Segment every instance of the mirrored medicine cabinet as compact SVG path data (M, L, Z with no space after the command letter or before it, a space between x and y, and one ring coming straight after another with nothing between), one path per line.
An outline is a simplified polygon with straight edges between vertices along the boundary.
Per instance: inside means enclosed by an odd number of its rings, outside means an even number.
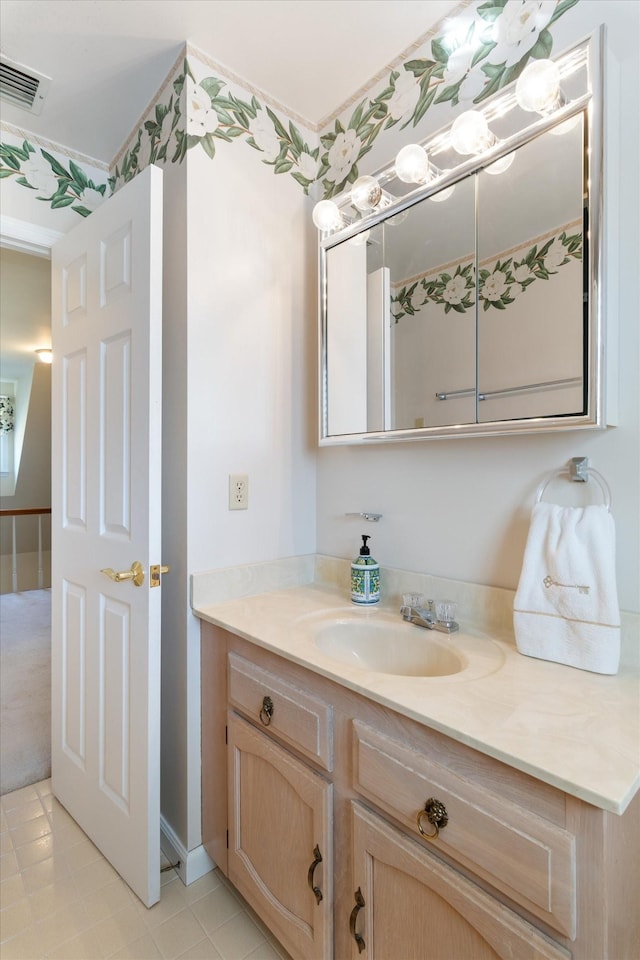
M335 227L320 234L320 444L329 444L536 432L604 426L601 215L602 211L602 36L599 32L557 59L561 88L554 109L536 113L523 110L511 86L482 105L495 140L482 152L463 159L453 148L451 127L424 143L429 173L419 185L399 179L397 163L374 178L374 208L363 212L355 207L353 191L334 199L340 217Z

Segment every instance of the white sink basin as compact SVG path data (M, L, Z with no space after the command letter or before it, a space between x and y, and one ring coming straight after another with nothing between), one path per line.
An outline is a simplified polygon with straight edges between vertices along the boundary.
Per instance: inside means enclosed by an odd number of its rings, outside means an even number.
M371 671L402 676L435 677L449 676L460 672L468 665L467 658L452 648L447 641L442 641L439 634L401 622L393 623L370 620L365 621L344 617L318 625L314 632L314 639L317 646L324 654L343 663Z
M485 636L460 631L449 634L433 631L404 621L401 616L386 609L338 606L303 615L296 622L297 631L325 662L314 661L333 675L344 676L350 674L350 669L390 677L407 678L444 683L469 682L499 670L504 662L504 654L499 644ZM326 660L333 661L333 669L328 667Z

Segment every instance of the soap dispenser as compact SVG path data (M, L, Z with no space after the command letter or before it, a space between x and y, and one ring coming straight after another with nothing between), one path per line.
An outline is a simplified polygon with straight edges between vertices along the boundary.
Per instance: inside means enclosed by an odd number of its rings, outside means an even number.
M351 563L351 601L360 604L372 604L378 602L380 598L380 573L379 564L370 555L370 550L367 543L371 536L362 535L362 544L359 555Z

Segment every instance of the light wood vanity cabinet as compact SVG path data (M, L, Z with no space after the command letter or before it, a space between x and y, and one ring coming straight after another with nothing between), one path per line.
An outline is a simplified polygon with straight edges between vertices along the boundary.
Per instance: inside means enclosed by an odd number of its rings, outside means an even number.
M332 957L332 907L333 897L332 830L332 785L269 737L231 712L228 721L229 776L229 832L228 877L279 939L286 944L294 957L320 959Z
M564 960L568 954L519 918L508 908L386 822L383 818L354 803L353 812L354 870L358 886L354 899L351 928L358 953L367 960L395 960L399 958L450 960Z
M344 687L208 623L202 623L203 838L207 851L296 960L507 960L639 960L640 926L638 922L640 794L622 817L602 811L373 702ZM447 820L431 840L420 833L436 833L424 807L433 798L443 804Z

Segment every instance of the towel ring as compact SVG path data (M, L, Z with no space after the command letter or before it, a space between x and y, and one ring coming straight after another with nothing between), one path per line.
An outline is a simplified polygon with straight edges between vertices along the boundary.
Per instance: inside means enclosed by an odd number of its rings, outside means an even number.
M586 462L576 467L575 461L579 458L575 458L570 468L564 468L554 471L543 480L539 486L536 493L536 503L540 502L545 491L549 483L556 478L561 477L566 477L575 481L583 481L591 477L596 481L603 496L606 508L610 511L611 503L611 492L608 484L604 477L598 471L591 467L590 468Z

